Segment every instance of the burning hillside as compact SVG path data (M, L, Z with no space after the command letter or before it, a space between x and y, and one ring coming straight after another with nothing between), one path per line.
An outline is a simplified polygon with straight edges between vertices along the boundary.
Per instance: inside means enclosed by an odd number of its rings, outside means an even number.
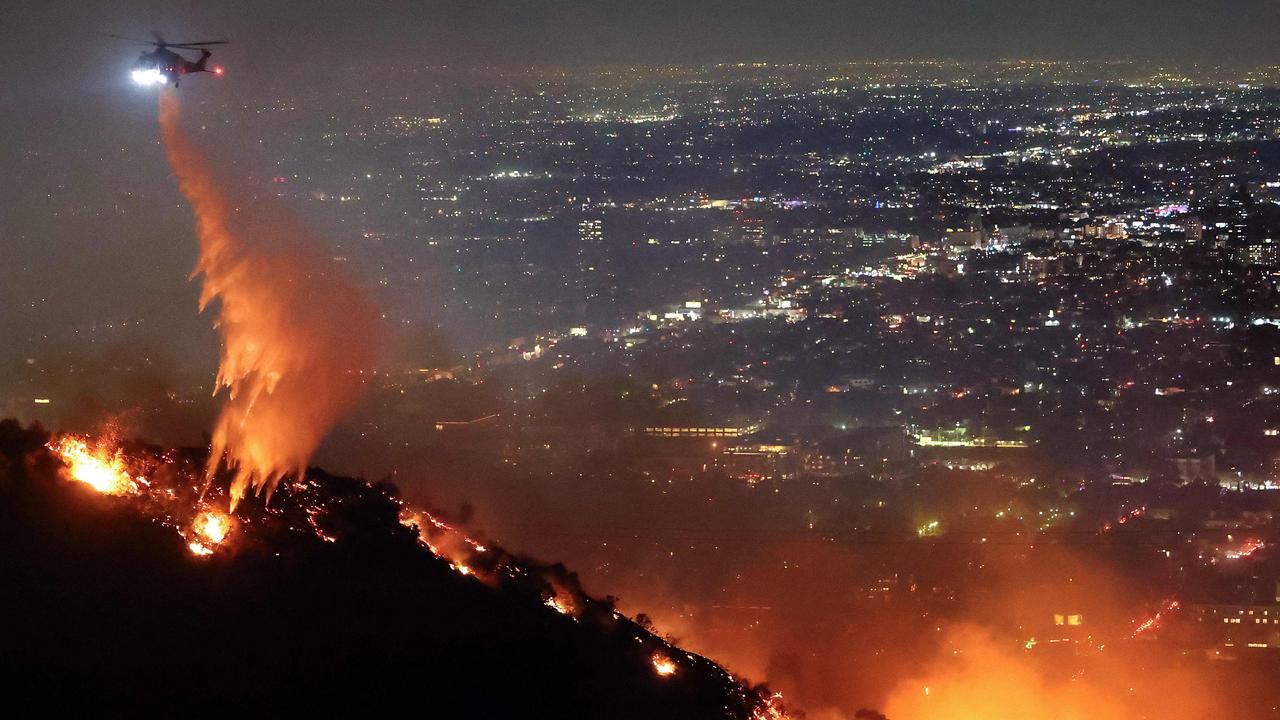
M535 563L468 536L435 514L404 505L393 488L311 471L281 485L270 505L247 498L234 517L222 512L231 479L225 470L202 498L204 453L55 436L0 422L0 530L9 624L5 672L32 691L53 683L98 706L188 707L190 703L299 709L414 708L451 717L611 717L782 718L780 699L760 688L749 687L709 660L683 650L616 611L611 600L589 597L566 568Z

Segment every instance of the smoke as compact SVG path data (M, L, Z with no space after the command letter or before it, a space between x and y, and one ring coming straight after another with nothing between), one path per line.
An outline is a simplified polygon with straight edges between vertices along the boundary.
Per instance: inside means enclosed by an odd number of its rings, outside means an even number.
M903 683L885 705L886 715L897 720L946 720L982 717L1033 720L1067 720L1117 717L1115 698L1088 682L1073 682L1069 676L1049 679L1034 671L1027 661L1015 656L1013 651L976 626L963 626L952 630L946 643L947 651L931 664L923 676Z
M302 472L325 434L359 395L364 374L373 367L379 333L375 307L326 253L326 244L278 203L238 194L218 178L182 128L178 101L168 92L160 98L161 130L167 156L182 192L192 204L201 251L193 275L202 278L201 310L217 301L215 325L223 339L216 389L228 392L215 425L207 475L211 478L223 460L232 471L231 504L233 509L250 488L269 497L283 476Z
M885 704L885 714L894 720L957 720L975 718L998 720L1125 720L1142 718L1183 719L1231 716L1206 678L1185 668L1145 664L1155 661L1141 649L1099 653L1090 657L1059 658L1059 662L1035 663L1030 653L999 639L988 629L967 623L948 629L942 649L918 677L901 682Z
M104 343L88 341L49 341L31 352L31 357L21 361L0 364L0 398L0 414L74 433L99 433L105 419L109 419L125 437L142 437L167 445L195 445L201 443L216 414L213 402L193 389L200 380L187 374L166 348L148 338L131 335ZM50 398L50 404L32 405L31 398Z
M1174 615L1158 643L1150 637L1131 639L1135 625L1160 607L1162 566L1133 561L1109 545L1080 542L969 542L964 534L937 542L900 542L886 532L815 532L804 525L808 508L821 507L825 491L807 482L790 484L781 492L711 477L669 483L631 475L606 457L592 457L598 475L576 466L547 478L457 461L444 471L440 454L414 460L404 486L448 507L471 501L476 512L467 529L484 528L496 541L542 557L554 557L578 571L588 592L615 595L624 614L648 614L658 633L675 635L680 646L780 691L812 719L852 719L861 708L879 709L892 720L944 720L949 717L1042 719L1086 717L1181 720L1198 717L1228 717L1233 708L1262 707L1265 684L1237 664L1216 662L1177 639L1186 615ZM864 527L888 527L889 514L915 517L916 508L876 510L878 491L869 483L840 490L839 504L857 509L852 521ZM971 508L981 494L950 475L945 482L911 487L914 496L936 498L926 515L951 507ZM1241 699L1225 697L1214 677L1227 672ZM988 493L1006 502L1014 490L987 477ZM1083 617L1079 626L1059 627L1055 615ZM832 515L827 526L850 527Z

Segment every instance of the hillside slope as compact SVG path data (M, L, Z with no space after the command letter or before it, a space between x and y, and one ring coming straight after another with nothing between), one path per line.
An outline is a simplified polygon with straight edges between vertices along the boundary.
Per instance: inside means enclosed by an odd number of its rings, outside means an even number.
M234 549L199 558L165 518L136 498L108 497L69 479L42 431L0 421L0 602L5 608L2 670L13 688L46 707L69 704L116 710L131 708L207 712L238 707L263 712L334 714L409 711L450 718L719 718L778 717L764 690L748 688L712 662L674 647L613 610L610 602L585 598L571 574L487 549L503 559L503 578L485 583L425 549L415 528L405 525L394 489L311 471L301 493L284 488L269 505L246 501L236 519L243 524ZM578 609L569 615L548 607L549 576L575 594ZM195 468L199 453L168 454L171 467ZM656 658L671 662L660 674Z

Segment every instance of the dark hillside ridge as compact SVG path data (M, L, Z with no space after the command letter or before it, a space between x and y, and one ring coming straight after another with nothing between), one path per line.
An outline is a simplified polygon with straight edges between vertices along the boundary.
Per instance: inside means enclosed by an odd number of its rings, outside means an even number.
M245 501L238 513L254 524L251 537L232 554L194 558L174 532L120 498L104 496L61 477L59 460L44 448L46 434L5 420L0 423L0 602L5 608L1 668L11 693L37 707L82 706L110 715L129 710L201 715L231 709L258 714L378 714L407 711L438 718L749 718L767 696L763 688L750 688L708 659L686 653L613 611L611 601L587 599L576 620L544 605L546 571L575 586L577 580L561 568L546 568L490 585L461 574L421 546L413 529L400 524L395 488L309 471L307 502L323 501L326 527L338 528L335 543L298 531L302 494L281 488L267 513L259 501ZM654 648L664 648L677 664L676 674L659 677L653 665Z

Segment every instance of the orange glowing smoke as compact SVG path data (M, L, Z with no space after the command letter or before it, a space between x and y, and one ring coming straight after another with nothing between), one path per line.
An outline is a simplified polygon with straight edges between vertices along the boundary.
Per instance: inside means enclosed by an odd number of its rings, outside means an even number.
M1037 664L1031 660L1034 651L1023 650L1021 644L1005 642L976 626L959 626L949 631L937 658L928 663L922 676L901 682L881 709L892 720L1125 720L1139 718L1175 720L1222 716L1212 689L1200 677L1167 668L1152 674L1134 662L1143 654L1094 654L1087 670L1073 672L1060 663Z
M106 444L100 444L90 447L88 441L74 436L65 436L50 442L48 447L67 464L69 478L85 484L101 493L109 495L123 495L137 493L139 482L130 476L125 466L123 454L118 450L114 450Z
M959 629L949 642L955 655L935 663L925 677L905 682L895 691L884 709L886 716L898 720L971 720L978 717L987 720L1117 720L1122 715L1114 711L1104 694L1082 683L1072 683L1065 678L1046 679L988 635L974 628Z
M217 301L216 326L223 339L216 389L227 389L227 398L215 426L207 475L210 480L223 460L234 473L231 488L232 510L250 488L269 497L284 476L303 472L312 453L340 416L357 398L364 374L373 366L378 325L376 310L326 253L326 245L285 209L264 200L238 196L216 178L207 161L182 128L176 98L165 92L160 99L161 128L167 156L180 188L192 205L201 249L194 275L202 278L201 310Z

